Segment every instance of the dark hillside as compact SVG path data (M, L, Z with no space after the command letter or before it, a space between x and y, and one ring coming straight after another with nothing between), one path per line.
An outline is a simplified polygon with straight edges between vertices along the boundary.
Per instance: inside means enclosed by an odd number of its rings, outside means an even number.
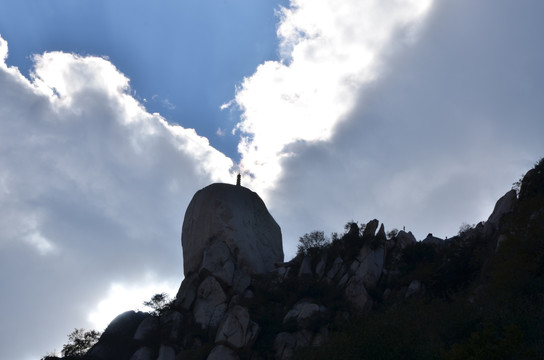
M409 279L418 278L425 287L425 293L415 298L390 298L382 300L370 314L352 319L331 337L330 341L319 348L302 350L294 357L298 359L489 359L544 359L544 158L522 180L518 198L513 204L511 211L501 216L497 228L492 230L485 223L463 231L460 235L446 241L438 248L422 243L416 243L405 249L398 268L402 270L395 280L382 282L382 287L399 290Z
M242 253L244 246L251 248L254 240L253 234L244 240L234 235L245 234L246 228L224 227L234 234L224 241L222 224L217 235L194 238L200 250L191 270L186 273L176 299L168 304L156 300L153 313L126 312L117 317L108 327L98 342L86 354L79 352L63 359L107 360L258 359L517 359L544 359L544 162L544 158L522 178L518 193L513 189L500 198L488 220L473 226L462 226L458 234L448 239L435 238L431 233L419 243L409 231L386 230L376 219L364 224L348 223L345 233L329 241L322 232L315 231L301 237L298 256L287 262L271 262L274 270L261 272L251 267L252 252ZM245 210L236 199L236 194L249 192L223 186L225 198L220 215L234 205L238 210L234 217L224 217L229 221L240 214L251 220L252 210ZM204 208L206 216L199 216L198 221L216 220L214 211ZM263 259L267 259L267 247L261 247ZM255 227L261 235L266 225ZM194 234L201 235L200 228L194 226ZM258 202L263 214L266 209L264 203ZM252 223L245 220L233 224ZM183 252L192 253L190 246Z

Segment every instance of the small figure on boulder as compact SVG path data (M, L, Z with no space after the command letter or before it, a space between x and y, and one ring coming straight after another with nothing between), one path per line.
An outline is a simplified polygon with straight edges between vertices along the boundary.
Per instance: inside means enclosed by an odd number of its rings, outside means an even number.
M237 176L237 179L236 186L241 186L241 176L240 172Z

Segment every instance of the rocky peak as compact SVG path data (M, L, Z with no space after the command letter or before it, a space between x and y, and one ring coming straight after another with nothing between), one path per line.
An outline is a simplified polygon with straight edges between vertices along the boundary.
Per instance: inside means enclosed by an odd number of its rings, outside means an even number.
M497 266L492 260L501 259L494 247L495 242L506 241L509 258L517 255L510 250L518 243L533 250L518 256L520 264L537 264L530 270L544 272L541 250L544 219L544 208L541 198L528 198L526 207L514 191L509 192L498 201L488 220L445 241L430 234L422 241L417 241L412 233L402 230L387 238L384 224L375 219L367 223L361 235L357 224L352 224L348 232L314 251L300 254L284 264L280 229L257 194L239 185L213 184L197 192L188 206L183 225L182 239L185 276L174 302L157 315L128 312L121 315L112 322L99 341L85 356L83 360L171 360L191 358L214 359L268 359L289 360L298 352L317 347L326 348L329 341L334 342L333 332L342 330L349 322L365 320L371 312L377 317L376 305L398 311L409 301L413 304L442 302L447 306L454 296L469 295L463 306L478 301L487 301L482 295L493 272L483 270ZM538 189L543 188L538 169L526 175L522 188L525 194L539 194ZM333 344L333 358L345 358L336 352L340 349ZM516 272L497 272L503 277ZM442 328L450 319L438 322ZM396 319L381 324L396 324ZM440 316L448 314L440 308ZM525 261L530 254L534 261ZM517 241L508 243L508 237Z
M544 157L536 164L534 168L528 171L523 178L520 189L519 196L520 201L522 201L531 198L535 198L544 194Z
M213 262L215 267L222 267L229 258L234 259L237 267L250 274L262 274L273 270L275 263L283 262L284 257L282 245L281 229L270 214L261 198L255 193L244 187L227 184L217 183L208 186L200 190L195 194L186 211L182 231L182 239L184 266L184 272L186 276L193 272L199 272L204 261ZM229 269L222 270L228 273Z
M515 190L510 190L496 202L494 209L492 213L488 218L487 223L498 229L500 220L505 214L511 212L517 199L517 195Z

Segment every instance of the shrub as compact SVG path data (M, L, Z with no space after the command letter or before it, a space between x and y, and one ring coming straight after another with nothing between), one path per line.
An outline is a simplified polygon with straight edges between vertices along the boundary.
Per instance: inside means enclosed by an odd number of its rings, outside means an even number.
M166 310L170 307L171 303L169 298L167 294L165 293L159 293L161 294L157 294L153 295L150 301L144 301L143 305L152 309L153 309L150 313L153 315L158 316L160 315Z
M297 247L297 254L308 254L311 250L323 248L327 246L331 242L325 236L323 231L315 231L306 234L299 238L299 243Z
M63 357L67 358L71 358L78 359L83 357L86 353L98 340L100 336L100 332L94 330L86 331L83 329L75 329L72 333L68 335L69 343L63 346L62 353Z
M467 223L463 223L460 227L458 232L458 236L460 237L464 237L464 236L469 234L475 227L475 225L471 225Z
M393 229L386 234L387 239L391 239L396 237L399 231L399 230L395 228Z

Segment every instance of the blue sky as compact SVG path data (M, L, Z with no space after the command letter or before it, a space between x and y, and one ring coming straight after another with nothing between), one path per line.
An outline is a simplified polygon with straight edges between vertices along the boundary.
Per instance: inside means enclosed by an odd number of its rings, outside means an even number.
M499 197L544 155L544 46L542 42L544 3L538 0L515 2L507 0L409 0L173 1L17 1L2 1L0 9L0 278L4 313L0 327L0 359L36 359L61 346L74 327L103 329L116 314L139 306L157 292L175 293L183 278L180 230L186 208L195 191L213 182L235 182L237 170L243 171L242 183L259 194L282 229L286 261L295 254L298 237L313 230L340 231L348 220L367 222L377 217L388 230L405 227L421 240L430 232L439 237L454 236L462 224L485 221Z
M68 1L64 0L40 1L9 1L9 9L0 13L0 32L10 45L8 64L18 66L25 75L33 65L30 56L52 50L108 57L122 73L130 75L132 89L150 112L159 112L169 120L194 129L213 142L215 147L237 159L237 137L232 136L231 131L235 124L238 113L231 111L217 111L221 105L233 98L235 86L246 76L250 76L261 62L278 59L276 28L279 19L275 12L287 1L222 0L188 1L161 0L156 2L142 1ZM222 129L225 136L217 135L217 129Z

